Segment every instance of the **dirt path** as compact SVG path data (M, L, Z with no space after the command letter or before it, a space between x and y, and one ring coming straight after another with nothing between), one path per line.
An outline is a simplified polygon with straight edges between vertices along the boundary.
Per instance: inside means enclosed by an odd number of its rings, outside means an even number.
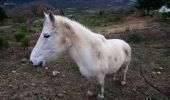
M100 27L96 28L97 31L104 34L114 33L118 32L122 32L128 29L130 30L133 29L145 29L148 24L153 21L153 18L148 16L144 17L140 17L139 14L134 14L126 18L123 22L119 24L106 26L104 27Z

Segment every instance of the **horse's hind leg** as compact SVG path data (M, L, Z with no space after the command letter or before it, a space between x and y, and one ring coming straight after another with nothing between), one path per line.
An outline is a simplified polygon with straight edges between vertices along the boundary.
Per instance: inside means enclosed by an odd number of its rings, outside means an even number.
M126 83L126 76L128 68L130 63L131 57L130 53L129 55L127 55L126 59L122 67L126 66L125 67L123 79L121 82L121 85L125 85Z

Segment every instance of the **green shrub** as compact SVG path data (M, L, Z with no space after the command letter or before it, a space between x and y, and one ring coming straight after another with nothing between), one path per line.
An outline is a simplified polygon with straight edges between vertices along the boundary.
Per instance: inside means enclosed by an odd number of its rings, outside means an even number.
M30 43L30 41L29 37L24 37L21 41L21 45L24 47L28 47Z
M116 16L109 17L108 20L112 22L118 22L122 20L122 17L116 15Z
M159 17L159 18L163 17L162 13L161 13L157 10L153 10L153 12L152 10L150 14L155 17Z
M21 23L25 23L27 21L25 17L21 16L18 16L14 19L16 19L16 22Z
M100 16L105 16L107 14L105 10L100 10L98 14Z
M14 38L19 42L26 36L23 32L17 32L14 34Z
M162 13L157 10L153 10L152 12L151 10L151 15L155 17L157 17L161 19L166 20L169 16L170 18L170 13Z
M2 36L0 36L0 48L4 47L8 47L9 45L9 44L6 38Z

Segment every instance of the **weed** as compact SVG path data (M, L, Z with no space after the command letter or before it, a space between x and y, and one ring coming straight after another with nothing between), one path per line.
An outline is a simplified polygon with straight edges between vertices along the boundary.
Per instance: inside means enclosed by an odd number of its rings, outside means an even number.
M21 45L24 47L28 47L30 43L30 41L29 37L24 37L21 41Z
M17 16L16 18L16 22L21 23L25 23L26 22L26 18L22 16Z
M14 34L14 38L19 42L26 36L26 34L22 32L17 32Z
M106 16L106 14L107 14L105 10L100 10L98 14L100 16Z
M8 47L9 45L9 44L6 38L2 36L0 36L0 48L4 47Z
M87 26L93 27L106 25L107 22L107 24L113 22L118 22L122 20L122 17L117 15L111 15L113 14L106 15L105 12L101 11L100 10L99 14L95 15L87 16L81 19L78 19L81 23L86 25Z

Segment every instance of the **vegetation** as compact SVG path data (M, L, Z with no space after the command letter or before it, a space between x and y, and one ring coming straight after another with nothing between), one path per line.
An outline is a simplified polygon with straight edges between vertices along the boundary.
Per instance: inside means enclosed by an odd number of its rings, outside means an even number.
M163 0L165 5L168 5L166 6L170 7L170 0Z
M0 48L4 47L8 47L9 43L8 45L8 41L5 37L1 36L0 37Z
M0 26L4 24L4 20L7 19L7 16L5 12L1 6L0 8Z
M27 37L24 37L21 41L21 45L24 47L28 47L30 43L30 41L29 37L25 36Z
M115 23L120 22L123 18L123 16L118 14L114 14L107 12L104 10L100 10L97 14L85 16L82 18L77 18L75 19L81 22L81 23L86 25L87 26L93 27L100 26L104 26L110 23Z
M146 15L149 15L151 10L157 9L161 7L163 5L163 1L161 0L137 0L138 3L137 8L145 12Z
M14 38L19 42L24 38L25 38L26 34L21 32L17 32L14 34Z
M23 16L17 16L15 19L16 22L21 23L25 23L27 21L25 17Z

